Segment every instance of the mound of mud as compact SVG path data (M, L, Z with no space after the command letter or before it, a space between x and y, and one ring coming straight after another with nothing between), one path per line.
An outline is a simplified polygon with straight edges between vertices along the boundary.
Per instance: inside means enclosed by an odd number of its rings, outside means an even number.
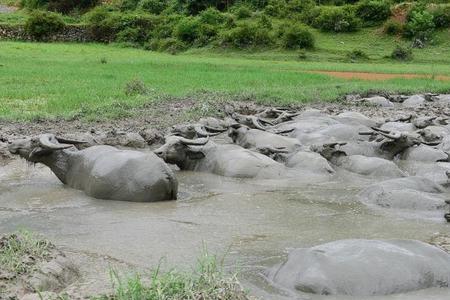
M67 259L65 254L54 245L41 237L33 235L27 232L20 232L2 236L0 239L0 289L1 299L49 299L56 298L57 294L69 284L73 282L78 276L78 270L69 259Z

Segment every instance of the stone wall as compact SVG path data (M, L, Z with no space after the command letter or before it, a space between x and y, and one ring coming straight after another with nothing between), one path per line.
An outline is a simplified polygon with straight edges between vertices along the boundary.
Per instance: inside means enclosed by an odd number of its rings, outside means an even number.
M53 41L56 42L86 42L93 41L88 29L84 26L80 25L66 25L65 28L58 32L50 35L42 40L49 42ZM16 25L0 24L0 40L10 40L31 41L36 40L26 33L23 25Z

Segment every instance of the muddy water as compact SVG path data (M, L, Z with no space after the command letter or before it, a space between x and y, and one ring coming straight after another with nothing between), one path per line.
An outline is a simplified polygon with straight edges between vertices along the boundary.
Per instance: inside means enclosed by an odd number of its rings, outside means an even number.
M337 298L302 295L291 295L272 286L264 278L262 273L265 268L280 262L291 248L306 247L339 239L352 238L409 238L427 241L433 234L448 232L449 228L440 215L414 215L371 210L358 203L356 195L361 188L371 182L366 179L341 172L334 181L323 184L301 184L297 182L280 180L264 181L240 180L205 174L182 172L177 174L180 184L180 200L158 203L137 203L99 200L87 197L81 192L63 186L46 167L29 165L20 159L0 168L0 234L22 228L26 228L42 233L59 245L65 248L108 256L141 267L155 267L163 257L167 266L192 266L205 245L211 253L227 253L226 265L241 269L243 282L255 295L270 299L352 299L344 297ZM405 295L372 298L370 299L450 299L450 289L431 289Z

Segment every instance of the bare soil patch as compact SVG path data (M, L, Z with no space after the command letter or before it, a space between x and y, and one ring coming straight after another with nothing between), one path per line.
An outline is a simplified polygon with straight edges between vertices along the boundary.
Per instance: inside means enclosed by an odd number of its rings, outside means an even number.
M353 72L331 71L310 71L313 73L322 74L344 79L348 79L349 80L354 79L358 79L371 81L376 80L386 80L398 78L409 79L432 79L444 81L450 81L450 76L440 75L418 74L402 74L382 73L360 72Z

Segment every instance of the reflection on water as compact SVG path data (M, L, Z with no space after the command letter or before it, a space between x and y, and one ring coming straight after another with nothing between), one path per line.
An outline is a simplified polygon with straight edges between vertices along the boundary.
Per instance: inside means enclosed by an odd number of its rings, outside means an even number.
M87 197L81 192L63 186L46 167L29 165L19 159L0 169L0 234L24 227L41 233L60 245L74 249L105 254L140 266L153 267L164 257L168 265L192 266L205 244L212 253L227 253L227 265L242 269L244 284L252 289L255 294L268 299L353 299L348 297L329 297L290 295L268 284L262 275L264 269L281 261L291 248L306 247L344 238L405 238L428 240L433 234L449 231L441 216L420 216L414 217L371 210L358 203L356 196L360 189L371 182L366 179L341 172L332 182L317 184L302 184L294 180L287 181L283 180L260 181L226 178L209 174L182 172L177 174L180 184L180 199L176 201L153 203L137 203L100 200ZM406 295L370 298L374 299L450 299L449 289L430 289Z

